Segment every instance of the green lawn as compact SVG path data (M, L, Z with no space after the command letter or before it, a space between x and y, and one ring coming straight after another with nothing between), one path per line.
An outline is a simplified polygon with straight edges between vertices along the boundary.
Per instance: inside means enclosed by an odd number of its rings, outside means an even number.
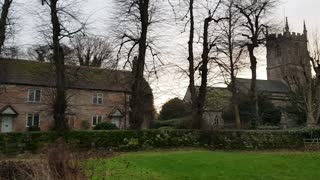
M266 153L226 152L192 151L179 151L175 152L147 152L131 153L115 157L108 160L91 160L87 162L88 173L93 174L93 179L114 179L143 180L141 179L155 180L159 179L164 180L171 180L186 179L195 180L199 179L218 180L246 180L253 179L274 180L272 179L283 180L293 179L302 180L316 180L320 179L320 153L288 153L282 152Z

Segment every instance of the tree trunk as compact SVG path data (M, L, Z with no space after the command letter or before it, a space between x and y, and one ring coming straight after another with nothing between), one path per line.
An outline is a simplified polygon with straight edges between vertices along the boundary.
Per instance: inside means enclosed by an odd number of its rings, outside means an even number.
M315 116L315 122L317 126L320 122L319 123L320 117L320 86L319 77L317 74L317 79L315 80L316 85L315 89L316 87L315 94L315 104L316 102L315 109L316 107L315 112L314 118Z
M238 100L237 96L238 96L236 80L235 69L235 64L233 54L234 56L234 43L233 36L234 26L232 20L233 22L232 6L233 8L233 1L231 1L229 6L228 13L229 11L228 26L228 50L229 56L231 83L231 87L232 97L231 101L235 117L236 123L236 128L239 129L241 128L241 121L239 108L238 104ZM240 50L239 55L241 55L242 51L241 52Z
M144 69L146 52L147 44L147 37L149 21L149 0L139 0L140 5L139 6L140 14L141 28L141 32L139 42L139 53L135 68L133 70L133 78L134 78L132 86L132 93L130 103L131 110L130 117L130 125L131 129L140 129L142 124L144 120L144 112L143 93L144 89L143 85L144 77Z
M2 5L2 10L0 20L0 54L2 53L2 49L5 41L6 39L6 29L8 24L7 23L8 16L10 7L12 3L13 0L4 0L3 7Z
M307 121L307 126L308 128L312 128L316 127L316 123L314 114L315 110L313 106L313 101L312 84L312 80L311 78L307 78L310 80L307 80L306 101L306 105Z
M231 101L235 117L236 123L236 127L237 129L241 129L241 121L239 108L238 104L238 100L237 96L238 96L237 90L236 79L234 72L234 67L232 55L230 57L230 62L232 62L231 69L231 85L232 97Z
M193 128L197 128L199 119L198 115L200 114L197 112L198 108L197 95L195 84L195 77L194 58L193 48L194 36L194 16L193 12L194 8L193 6L194 4L194 0L190 0L189 3L190 28L189 32L188 51L189 72L189 90L191 95L191 99L192 117L192 124Z
M199 129L201 129L203 126L203 117L205 105L206 96L207 92L207 82L208 68L209 52L210 50L208 40L208 35L209 23L213 20L211 19L213 18L209 17L205 19L204 23L203 42L202 64L202 65L200 69L201 71L201 84L199 89L199 93L197 101L197 108L196 119L194 122L194 128Z
M256 128L260 123L259 112L258 101L258 97L256 84L257 80L257 74L256 70L257 66L257 60L254 54L254 50L256 46L252 44L248 44L250 45L247 45L249 53L251 67L250 67L252 75L251 85L250 90L250 95L252 99L253 115L254 116L252 120L251 121L252 128Z
M61 34L60 23L57 12L57 1L59 0L51 0L50 9L51 7L51 14L52 30L53 34L52 38L53 42L53 61L55 66L56 76L56 92L54 106L54 111L55 129L58 131L64 131L69 129L65 120L65 113L67 108L66 93L65 69L64 60L64 54L63 49L60 45L60 41L59 38Z

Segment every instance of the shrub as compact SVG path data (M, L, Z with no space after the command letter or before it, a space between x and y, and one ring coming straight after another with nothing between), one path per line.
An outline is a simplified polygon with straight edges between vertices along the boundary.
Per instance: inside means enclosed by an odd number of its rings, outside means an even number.
M281 118L281 112L279 108L275 107L273 103L271 102L267 96L263 94L259 94L258 101L259 111L259 115L261 119L262 120L261 125L266 126L277 126L280 124ZM254 106L250 98L247 94L241 94L239 97L238 101L239 105L240 115L242 123L245 124L251 123L251 125L255 124L257 122L250 122L250 120L256 119L254 111ZM227 107L224 110L222 115L224 120L229 123L234 122L235 117L233 108L231 105Z
M100 123L94 127L94 130L118 130L119 128L114 124L107 122L104 122Z
M183 118L167 120L153 121L152 122L150 126L151 129L190 129L191 125L191 121L192 122L190 117L183 117Z
M55 142L48 147L47 155L48 171L49 174L52 179L71 180L77 180L86 179L81 170L81 165L80 167L79 159L74 156L71 152L70 146L62 139L60 138Z
M174 98L165 103L162 107L162 109L160 112L159 119L162 120L167 120L171 119L180 118L186 116L190 114L190 109L188 104L182 100L181 100L178 98Z
M19 179L34 180L50 179L71 180L78 180L87 179L84 175L79 162L79 159L77 158L70 152L69 145L65 143L63 139L60 139L49 146L44 154L44 158L42 160L24 161L0 161L0 179L13 180Z
M216 149L232 149L236 150L240 149L248 150L281 149L293 149L304 148L303 138L320 138L320 129L307 129L305 130L294 130L290 131L278 130L248 131L243 131L239 130L235 131L231 130L227 131L212 131L182 130L152 130L130 131L72 131L64 134L64 139L67 144L72 144L75 148L83 150L94 149L104 149L118 151L131 151L156 148L204 147L208 147ZM19 153L27 151L36 151L47 144L55 141L59 136L53 132L34 132L30 133L0 133L0 153Z
M25 163L16 161L17 162L9 161L4 161L0 162L0 179L7 180L24 179L28 180L32 180L32 178L25 172L31 172L32 169L26 164Z

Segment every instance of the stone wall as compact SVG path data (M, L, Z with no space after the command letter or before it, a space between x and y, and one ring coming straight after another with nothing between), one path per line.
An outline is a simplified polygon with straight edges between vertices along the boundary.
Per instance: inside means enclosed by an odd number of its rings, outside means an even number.
M281 81L285 79L287 81L294 81L293 77L300 80L304 80L304 72L305 70L303 66L305 66L307 71L310 71L309 54L307 44L308 40L305 34L297 34L293 32L286 32L282 34L277 35L279 36L273 35L268 36L267 41L267 70L268 80L276 80Z

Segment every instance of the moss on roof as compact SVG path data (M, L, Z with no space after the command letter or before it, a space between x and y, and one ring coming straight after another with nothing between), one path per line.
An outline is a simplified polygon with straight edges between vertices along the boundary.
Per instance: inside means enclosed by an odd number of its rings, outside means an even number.
M230 105L231 101L232 94L227 88L213 87L209 87L208 90L206 100L206 107L205 107L207 111L221 111L228 107Z
M88 67L74 66L66 65L66 77L68 84L68 88L91 89L101 90L122 91L129 91L131 83L131 71L122 71L106 69ZM0 80L2 83L15 84L20 84L40 86L55 86L55 68L52 63L47 63L35 61L21 60L16 60L2 59L0 62Z

